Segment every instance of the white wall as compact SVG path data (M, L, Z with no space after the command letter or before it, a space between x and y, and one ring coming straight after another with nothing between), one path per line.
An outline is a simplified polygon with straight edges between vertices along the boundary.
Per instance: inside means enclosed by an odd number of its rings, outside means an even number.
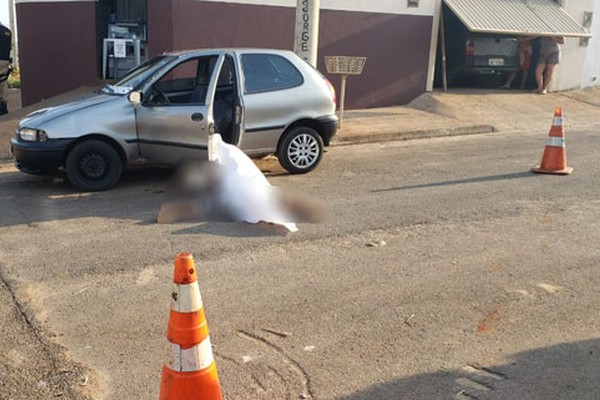
M589 42L587 53L584 64L582 85L583 87L600 86L600 0L595 0L595 4L591 30L592 34L592 37Z
M554 90L567 90L582 87L584 65L588 51L588 47L580 46L580 38L566 38L565 43L562 47L562 52L560 64L557 68L551 89ZM580 24L582 25L585 11L593 11L596 0L565 0L563 6L568 13Z
M4 2L5 1L1 1L0 4L0 22L1 22L7 26L8 26L9 22L9 5L8 1Z

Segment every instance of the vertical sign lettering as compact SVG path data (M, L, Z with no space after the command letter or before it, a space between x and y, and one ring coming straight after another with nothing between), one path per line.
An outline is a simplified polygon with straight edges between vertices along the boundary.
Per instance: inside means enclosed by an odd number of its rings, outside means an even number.
M294 52L312 65L316 67L317 61L319 22L319 18L320 0L297 0L295 35Z

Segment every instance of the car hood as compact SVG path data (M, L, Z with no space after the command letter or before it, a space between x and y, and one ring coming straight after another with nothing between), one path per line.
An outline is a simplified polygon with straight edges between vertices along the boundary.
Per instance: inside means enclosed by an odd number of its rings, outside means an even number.
M43 108L27 115L24 119L20 121L19 127L39 128L43 124L60 117L85 109L98 106L109 102L116 101L122 98L122 96L99 94L93 94L88 97L64 104L59 106Z

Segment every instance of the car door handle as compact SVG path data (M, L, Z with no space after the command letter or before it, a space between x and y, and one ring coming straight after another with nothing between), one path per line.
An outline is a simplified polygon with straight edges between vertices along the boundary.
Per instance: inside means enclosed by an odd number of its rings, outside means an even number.
M191 120L197 122L203 121L204 119L204 115L201 113L193 113L191 116Z

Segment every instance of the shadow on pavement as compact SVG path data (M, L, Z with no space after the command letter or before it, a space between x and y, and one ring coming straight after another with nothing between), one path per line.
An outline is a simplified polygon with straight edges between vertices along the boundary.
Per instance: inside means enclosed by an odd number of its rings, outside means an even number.
M4 170L0 174L0 200L2 204L0 211L0 226L18 225L90 217L142 220L146 220L157 213L174 169L158 167L128 169L118 185L111 190L103 192L79 192L62 177L42 177Z
M415 185L410 185L398 187L372 190L372 193L404 190L424 188L446 186L454 185L478 183L492 181L528 178L532 178L535 176L532 172L528 171L526 172L522 172L506 174L488 176L476 177L472 178L449 181L430 183Z
M138 221L138 225L143 226L155 224L157 214L162 203L169 198L170 183L175 169L168 167L139 167L126 170L119 184L113 189L103 192L79 192L63 177L42 177L6 169L0 170L0 227L23 225L33 226L37 223L92 217L131 220ZM204 234L228 237L263 237L286 236L282 232L267 226L255 225L235 222L207 221L178 230L176 225L166 225L173 228L173 234Z
M555 345L522 352L515 355L505 364L491 366L467 365L461 370L441 371L429 374L417 375L374 386L368 389L336 400L371 400L446 399L513 400L517 399L528 400L587 400L598 399L600 391L600 339L589 340Z
M286 232L278 231L269 228L265 226L256 225L240 222L205 222L195 226L173 231L173 234L197 235L200 234L228 237L278 237L285 236Z

